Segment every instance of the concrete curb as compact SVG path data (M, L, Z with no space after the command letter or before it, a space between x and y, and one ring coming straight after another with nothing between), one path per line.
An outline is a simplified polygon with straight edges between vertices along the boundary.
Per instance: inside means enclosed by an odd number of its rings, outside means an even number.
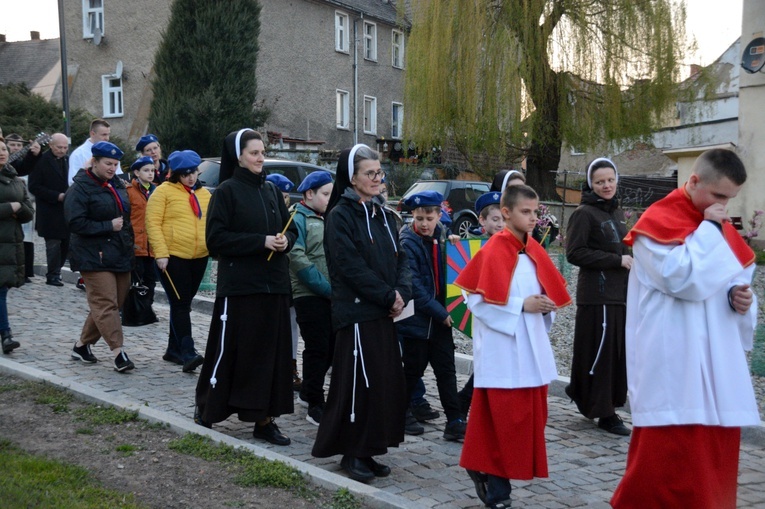
M140 418L152 423L162 423L178 434L194 433L208 437L215 442L245 449L260 457L274 461L280 461L294 468L303 474L314 484L331 491L344 488L372 507L382 509L419 509L423 506L407 499L320 468L294 459L216 431L198 426L191 421L126 399L79 383L70 381L43 371L0 357L0 373L15 376L26 380L46 382L75 394L78 398L87 402L137 412Z

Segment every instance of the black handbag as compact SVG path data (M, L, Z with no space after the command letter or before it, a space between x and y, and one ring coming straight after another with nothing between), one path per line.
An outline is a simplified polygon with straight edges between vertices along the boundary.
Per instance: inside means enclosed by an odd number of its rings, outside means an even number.
M158 322L158 319L152 308L151 298L151 293L148 287L144 285L142 280L138 275L134 273L132 278L132 283L127 297L123 305L122 312L122 326L141 326Z

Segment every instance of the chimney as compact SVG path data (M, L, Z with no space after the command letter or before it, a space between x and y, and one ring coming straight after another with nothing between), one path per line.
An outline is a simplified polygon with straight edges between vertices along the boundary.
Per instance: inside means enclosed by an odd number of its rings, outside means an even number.
M691 64L690 67L690 77L692 77L700 73L702 69L702 66L697 64Z
M6 42L6 35L4 34L0 34L0 42Z
M40 32L38 31L30 31L30 39L33 40L40 40Z

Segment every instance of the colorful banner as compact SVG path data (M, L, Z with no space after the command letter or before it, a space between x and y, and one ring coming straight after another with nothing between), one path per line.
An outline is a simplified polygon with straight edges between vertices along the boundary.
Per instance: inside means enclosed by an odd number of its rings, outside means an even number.
M453 284L458 275L488 239L472 239L470 240L461 240L454 244L446 242L446 281L447 285L446 302L446 308L454 322L453 327L459 330L468 336L472 338L472 318L464 300L461 289Z

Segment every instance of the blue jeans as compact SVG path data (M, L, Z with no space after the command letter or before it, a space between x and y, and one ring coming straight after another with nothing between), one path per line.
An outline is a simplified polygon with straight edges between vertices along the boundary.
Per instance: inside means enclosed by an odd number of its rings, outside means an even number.
M5 331L10 330L10 327L8 315L7 301L8 287L0 287L0 331Z

